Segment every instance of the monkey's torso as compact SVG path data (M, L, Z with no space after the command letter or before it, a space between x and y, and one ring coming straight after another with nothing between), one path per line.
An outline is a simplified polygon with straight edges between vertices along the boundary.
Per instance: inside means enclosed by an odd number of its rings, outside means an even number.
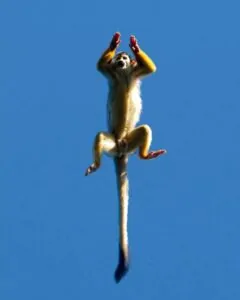
M134 129L136 125L139 120L142 108L142 103L140 91L140 87L141 83L139 79L132 78L130 81L131 75L126 72L122 72L113 80L109 80L109 91L107 107L108 113L108 126L109 132L113 133L117 139L122 139L130 132Z

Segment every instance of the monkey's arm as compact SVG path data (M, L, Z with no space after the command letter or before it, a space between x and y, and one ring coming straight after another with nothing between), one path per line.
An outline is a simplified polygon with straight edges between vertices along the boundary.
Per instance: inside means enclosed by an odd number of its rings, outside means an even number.
M157 69L155 64L149 56L142 50L140 48L135 37L131 35L130 40L130 47L134 54L137 62L137 64L134 69L134 73L136 77L144 76L152 73L156 72L156 68Z
M110 70L112 69L110 63L113 58L115 54L115 49L111 49L109 46L104 52L97 63L97 70L104 74L105 75L111 75L112 71Z
M101 72L104 75L108 75L112 76L113 74L112 65L111 67L111 62L115 54L117 48L120 42L120 33L116 32L118 33L115 33L108 48L104 51L97 63L97 70Z

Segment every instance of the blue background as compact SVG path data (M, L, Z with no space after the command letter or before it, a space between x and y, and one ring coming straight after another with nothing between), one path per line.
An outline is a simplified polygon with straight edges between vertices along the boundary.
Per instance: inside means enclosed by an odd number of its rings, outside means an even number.
M65 1L59 0L23 1L1 0L0 8L0 198L0 300L77 299L137 299L158 300L187 299L240 300L240 244L239 239L240 181L240 142L239 138L240 120L240 40L239 1L198 1L182 0L141 2L137 1ZM85 179L84 171L91 162L91 150L93 139L97 131L106 129L106 108L107 82L96 70L96 62L116 30L122 33L121 50L128 50L129 34L135 34L141 46L156 62L158 72L144 80L142 90L144 108L141 123L148 123L153 129L153 149L167 148L167 155L151 161L141 161L134 155L129 162L130 192L129 235L132 261L131 270L118 286L114 282L113 273L117 263L118 207L113 162L104 157L102 169Z

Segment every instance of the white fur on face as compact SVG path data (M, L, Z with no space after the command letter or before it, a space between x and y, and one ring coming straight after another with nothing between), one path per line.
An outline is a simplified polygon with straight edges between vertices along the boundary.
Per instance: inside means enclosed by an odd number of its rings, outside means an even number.
M130 57L125 53L120 53L118 54L117 54L113 60L113 62L116 66L117 68L124 69L128 68L130 65Z

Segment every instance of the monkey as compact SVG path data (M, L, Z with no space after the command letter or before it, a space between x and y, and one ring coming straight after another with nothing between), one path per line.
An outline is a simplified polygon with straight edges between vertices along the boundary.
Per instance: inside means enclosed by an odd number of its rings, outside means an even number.
M147 160L155 158L167 152L164 148L154 151L149 151L152 140L152 131L149 125L135 126L139 121L142 109L142 103L140 87L142 78L152 73L156 72L156 65L148 55L141 49L135 36L131 34L129 46L133 53L134 57L123 51L116 53L121 41L121 35L117 31L113 36L111 41L108 47L101 56L97 63L97 69L108 81L109 88L107 106L108 132L98 132L95 138L93 148L93 162L87 169L85 173L86 176L96 171L100 166L103 153L109 156L114 160L117 183L119 203L119 261L114 276L117 284L129 270L129 253L127 224L128 220L128 202L129 198L128 191L129 185L127 173L127 165L129 156L133 154L138 150L140 159Z

